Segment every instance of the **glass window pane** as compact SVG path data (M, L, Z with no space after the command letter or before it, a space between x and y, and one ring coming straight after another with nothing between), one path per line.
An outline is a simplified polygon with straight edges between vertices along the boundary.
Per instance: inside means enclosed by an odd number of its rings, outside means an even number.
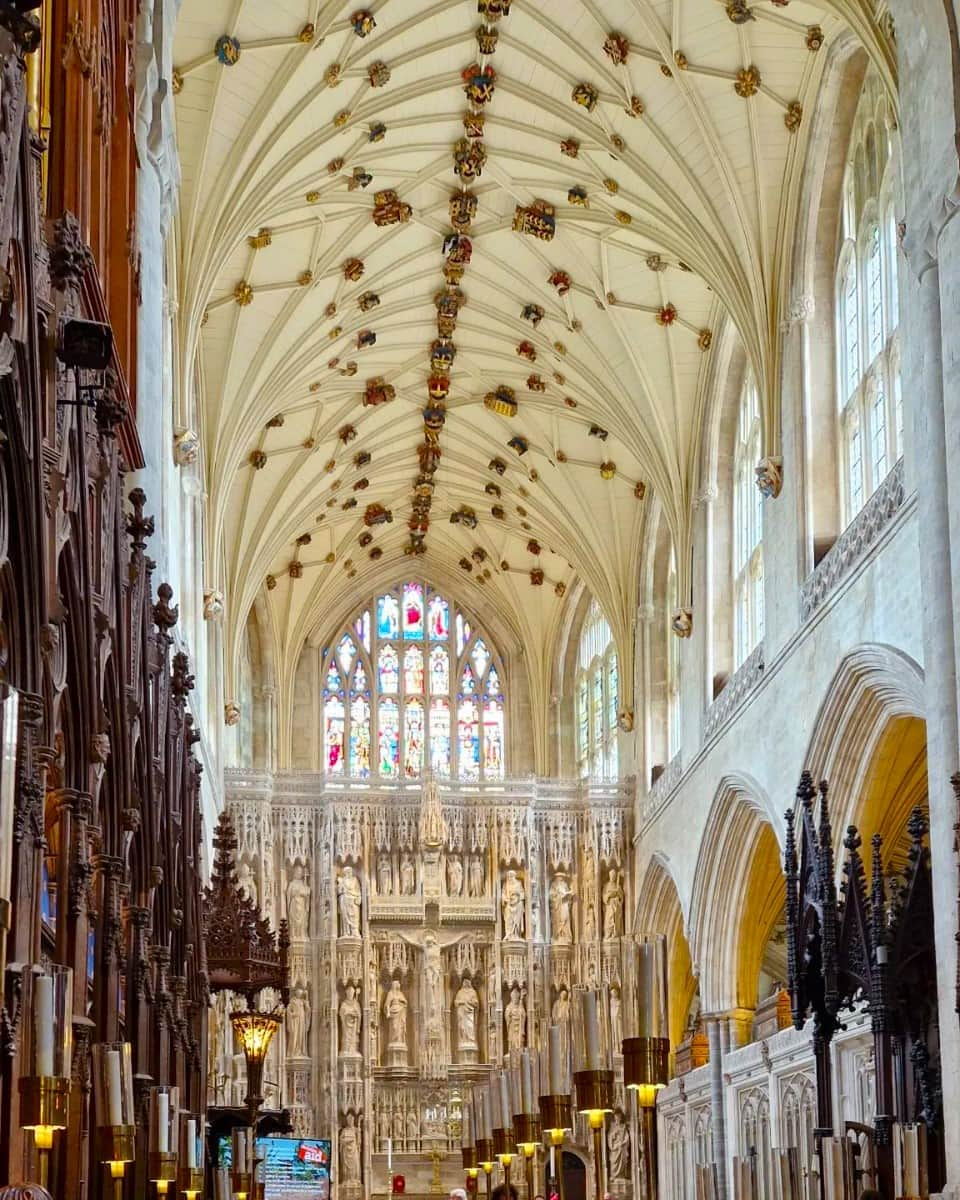
M399 691L399 658L396 650L391 645L385 645L380 650L378 666L379 678L379 689L381 693L394 694Z
M430 653L430 689L433 694L449 693L449 662L447 650L441 646L435 646Z
M434 594L429 601L428 614L428 626L430 639L436 641L446 641L449 635L449 607L447 601L439 595Z
M457 654L458 658L462 655L466 644L469 642L471 634L471 628L468 621L459 613L457 613L455 625L456 625L456 636Z
M422 701L415 699L406 702L404 717L404 773L409 778L417 778L422 774L424 757L424 710Z
M390 777L396 776L399 772L400 755L399 750L400 731L399 726L399 706L395 699L382 699L379 708L379 772L381 776Z
M882 369L877 371L871 408L872 478L872 487L874 491L887 474L887 447L886 396Z
M613 731L617 726L617 717L619 700L618 695L618 663L617 656L614 652L610 657L608 661L607 690L607 701L608 705L607 720L607 729Z
M345 709L343 701L339 696L327 696L324 701L324 758L327 771L333 774L344 774L344 749Z
M369 653L370 649L371 622L369 610L365 610L355 623L355 631L365 650Z
M400 612L399 603L396 597L392 595L385 595L378 598L377 603L377 636L381 639L395 639L399 637L399 616Z
M370 773L370 746L371 742L370 725L370 703L364 696L356 696L351 700L350 713L351 717L350 730L350 775L356 777L367 777Z
M855 259L851 258L847 271L844 286L844 354L845 365L844 376L846 394L840 398L844 402L857 388L860 378L859 353L859 309L857 275Z
M430 704L430 751L431 769L438 776L449 777L451 766L450 711L449 701L445 698L433 698Z
M421 584L405 584L403 595L403 635L405 639L422 640L424 635L424 621L423 588Z
M361 661L358 661L354 671L352 686L353 691L364 691L367 687L367 682L365 670Z
M353 640L348 634L344 634L338 646L337 654L344 675L349 675L351 665L356 652L356 646Z
M879 226L874 225L868 237L866 273L867 283L867 298L868 354L871 362L882 349L884 340L882 266Z
M331 660L328 670L326 680L326 689L329 691L338 691L341 686L341 676L335 660Z
M486 685L486 690L489 695L498 695L502 690L498 673L495 666L491 666L488 673Z
M418 646L409 646L404 653L404 689L407 694L421 694L424 690L424 676L423 653Z
M502 704L497 700L488 698L484 707L484 745L483 772L486 779L499 779L503 777L504 714Z
M461 692L468 694L473 694L476 690L476 683L474 674L469 662L465 667L461 679Z
M577 704L578 756L581 761L585 761L589 754L589 727L587 693L587 683L585 678L581 678L577 694Z
M847 433L847 453L850 507L852 516L859 512L862 507L864 499L863 451L859 418L855 413L851 413L848 420Z
M486 670L487 665L490 659L490 655L482 639L478 639L475 644L471 655L475 668L477 678L482 678Z
M461 780L473 781L479 779L480 767L480 753L477 702L467 696L460 700L458 708L458 742L459 776Z

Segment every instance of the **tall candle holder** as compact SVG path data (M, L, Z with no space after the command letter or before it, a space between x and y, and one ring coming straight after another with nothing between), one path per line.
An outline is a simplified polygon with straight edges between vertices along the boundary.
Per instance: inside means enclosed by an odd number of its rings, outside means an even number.
M125 1042L105 1042L92 1045L94 1092L94 1104L97 1126L97 1153L100 1161L108 1165L117 1199L122 1198L125 1164L135 1160L135 1119L131 1045Z
M179 1088L167 1085L160 1085L150 1088L148 1177L155 1184L158 1197L168 1195L171 1183L177 1182L178 1152L180 1134Z
M491 1096L495 1097L493 1138L494 1152L502 1168L504 1185L509 1199L511 1166L514 1155L513 1150L513 1132L511 1116L509 1073L501 1070L493 1074Z
M543 1094L538 1098L542 1130L548 1138L550 1147L549 1169L550 1179L556 1181L560 1200L564 1199L564 1188L562 1162L562 1149L566 1131L572 1128L571 1080L569 1042L564 1026L558 1024L548 1026L541 1050L540 1080ZM560 1157L559 1171L557 1163L558 1149Z
M658 1154L656 1112L657 1093L669 1082L669 1058L670 1050L667 983L668 975L666 937L660 935L627 944L625 964L624 1024L626 1036L623 1041L624 1081L626 1088L637 1091L641 1120L641 1135L644 1169L644 1195L647 1200L655 1200L657 1192Z
M187 1200L195 1200L202 1195L204 1186L203 1149L203 1120L201 1116L186 1112L180 1114L180 1144L178 1187Z
M467 1176L468 1180L476 1180L479 1172L476 1147L474 1143L472 1102L463 1104L461 1116L461 1148L462 1164Z
M596 1197L604 1197L603 1127L606 1114L612 1112L614 1080L609 1022L609 1003L606 987L577 987L572 990L572 1039L573 1077L576 1093L578 1111L586 1115L593 1134Z
M530 1049L524 1048L514 1057L511 1067L511 1088L514 1135L517 1147L523 1156L524 1162L527 1200L534 1200L534 1192L537 1149L541 1141L541 1128L538 1104L539 1094L539 1059Z
M39 1160L40 1184L47 1187L54 1132L67 1127L69 1111L72 1029L72 969L53 964L42 970L38 968L25 970L22 979L22 1008L29 1026L27 1069L19 1082L21 1126L33 1132Z
M491 1117L492 1109L490 1086L474 1091L473 1098L475 1145L477 1161L485 1176L486 1198L490 1200L492 1188L492 1174L494 1166L494 1152L491 1133Z
M13 833L17 801L18 708L20 694L6 683L0 683L0 980L5 979L7 935L10 927L13 854L15 842Z
M233 1130L232 1141L232 1162L231 1185L235 1200L254 1200L254 1171L255 1163L254 1130L246 1128L239 1128Z

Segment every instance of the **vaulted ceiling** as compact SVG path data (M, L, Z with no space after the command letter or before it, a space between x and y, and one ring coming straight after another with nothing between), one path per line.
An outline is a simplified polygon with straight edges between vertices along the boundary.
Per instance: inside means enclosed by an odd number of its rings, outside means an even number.
M690 523L722 329L739 338L766 397L766 453L776 453L779 326L806 135L832 39L852 25L887 74L891 56L863 4L793 0L479 0L354 0L183 0L175 52L178 132L183 179L178 230L179 372L199 412L210 517L209 542L232 618L227 671L247 611L263 588L286 663L346 602L411 569L491 596L547 687L553 640L573 585L582 581L601 601L625 649L632 623L644 511L656 494L681 549L681 578L689 558Z

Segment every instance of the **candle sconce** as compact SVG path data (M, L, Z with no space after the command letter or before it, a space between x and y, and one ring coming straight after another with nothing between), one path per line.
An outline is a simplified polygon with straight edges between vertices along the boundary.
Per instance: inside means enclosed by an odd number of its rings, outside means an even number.
M94 1101L97 1126L97 1151L100 1161L109 1165L116 1196L121 1198L126 1164L135 1158L135 1119L131 1045L124 1042L94 1043L92 1050L94 1081Z
M168 1085L161 1085L150 1088L150 1126L148 1170L149 1179L155 1183L158 1196L168 1195L171 1184L177 1181L179 1136L180 1132L179 1089Z
M45 1188L48 1182L49 1156L52 1149L54 1131L68 1127L72 1033L72 972L70 968L55 965L44 969L28 969L23 972L22 1011L26 1014L30 1030L27 1070L19 1082L21 1122L24 1129L32 1130L39 1158L40 1183Z
M187 1200L195 1200L202 1195L204 1183L203 1156L203 1121L201 1117L194 1114L184 1112L180 1114L179 1164L178 1187Z
M669 1082L669 1060L670 1050L667 990L668 971L666 937L659 935L626 945L625 966L625 1038L623 1042L624 1082L627 1088L636 1091L640 1108L645 1200L654 1200L657 1190L658 1154L656 1118L656 1093Z

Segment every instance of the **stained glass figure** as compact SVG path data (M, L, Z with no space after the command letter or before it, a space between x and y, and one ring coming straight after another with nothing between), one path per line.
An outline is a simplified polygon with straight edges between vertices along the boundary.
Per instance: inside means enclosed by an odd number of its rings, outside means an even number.
M331 660L327 673L326 684L326 690L329 692L337 692L342 686L340 673L335 660Z
M408 694L422 694L424 690L424 676L423 653L418 646L409 646L404 653L404 691Z
M356 646L353 640L348 634L344 634L338 646L337 654L344 676L349 675L351 666L356 653Z
M483 730L483 772L486 779L501 779L503 774L504 757L503 753L504 735L504 718L503 705L497 700L488 698L484 707Z
M405 639L416 640L422 640L424 636L424 618L423 585L414 583L405 585L403 591L403 635Z
M370 751L371 739L370 702L363 696L356 696L351 700L350 711L350 774L354 777L366 778L370 773Z
M428 607L428 627L430 641L446 641L449 636L449 607L447 601L435 593L430 599Z
M391 645L385 645L380 649L378 665L379 687L380 694L396 694L399 689L399 660L397 652Z
M456 616L456 636L457 654L458 658L462 655L465 647L470 640L471 630L469 623L459 612Z
M369 654L371 642L371 616L369 610L365 610L361 616L356 621L354 626L357 637L365 649Z
M367 682L366 673L362 661L358 661L355 668L352 687L355 692L365 691L367 687Z
M404 774L409 778L417 778L422 774L424 757L424 710L422 700L409 700L406 704L404 714Z
M461 692L465 694L473 694L476 690L476 683L474 673L469 663L465 667L461 679Z
M430 758L432 771L438 776L449 777L451 772L450 706L447 697L431 699L430 708Z
M330 695L325 698L324 707L324 755L327 773L342 775L344 771L344 752L345 708L343 700L339 695Z
M480 771L480 742L478 724L478 712L476 700L468 698L461 698L458 708L458 749L459 775L462 780L471 781L479 779Z
M477 677L482 679L490 659L490 654L485 645L482 639L478 638L474 646L471 657L475 666Z
M377 603L377 635L379 639L394 639L399 637L399 602L395 596L389 595L379 596Z
M430 679L430 692L435 695L445 694L449 692L449 659L447 650L441 646L434 646L430 653L429 665Z
M487 678L486 689L487 693L492 696L499 696L501 692L501 687L499 675L495 666L491 665Z
M379 771L381 776L392 777L399 773L400 757L400 731L399 708L397 701L393 699L384 699L380 701L379 714Z

